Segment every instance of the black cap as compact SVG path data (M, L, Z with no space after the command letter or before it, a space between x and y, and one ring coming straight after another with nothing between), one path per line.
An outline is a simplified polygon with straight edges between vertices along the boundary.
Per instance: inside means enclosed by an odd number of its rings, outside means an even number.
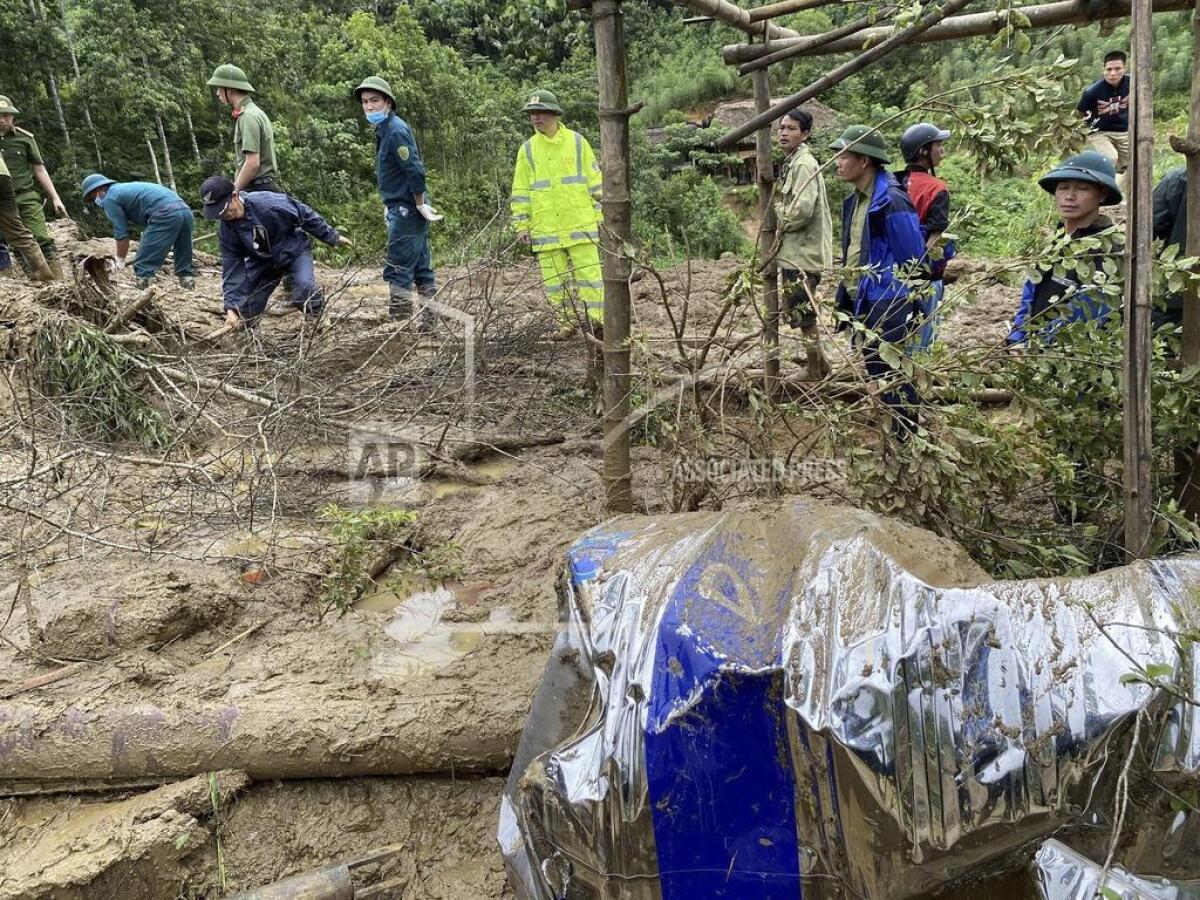
M233 180L226 176L216 175L206 179L201 186L201 197L203 204L202 215L207 219L213 220L218 219L226 207L230 198L235 191Z

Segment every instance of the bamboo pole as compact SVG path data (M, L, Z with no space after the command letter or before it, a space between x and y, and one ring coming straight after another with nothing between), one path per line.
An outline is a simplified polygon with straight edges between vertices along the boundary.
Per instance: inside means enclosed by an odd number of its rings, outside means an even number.
M1185 256L1200 256L1200 0L1196 0L1193 16L1193 75L1191 89L1189 122L1186 141L1171 140L1173 148L1185 155L1187 170L1187 187L1185 205L1187 219ZM1182 510L1194 520L1200 521L1200 447L1193 443L1175 451L1175 496ZM1190 283L1184 294L1181 355L1180 361L1184 367L1200 364L1200 289Z
M1187 174L1187 186L1186 205L1187 213L1186 256L1200 256L1200 151L1200 112L1200 0L1196 0L1193 18L1193 71L1190 100L1190 113L1187 134L1188 139L1194 150L1186 154ZM1200 364L1200 289L1193 285L1187 289L1184 303L1181 360L1185 367Z
M911 41L916 36L968 4L972 0L947 0L941 7L926 14L907 28L826 74L805 88L755 116L747 122L727 133L714 143L719 150L727 150L752 132L777 119L794 107L815 97L865 68L873 62Z
M628 106L625 44L620 0L595 0L592 9L598 72L603 190L602 206L604 222L601 232L602 265L605 294L603 335L604 349L604 481L607 510L614 513L632 512L632 487L629 422L631 381L630 316L630 267L626 246L631 242L630 155L629 117L637 110Z
M1130 15L1130 0L1110 0L1099 8L1072 0L1021 7L1016 10L1029 18L1031 30L1072 24L1084 25L1103 19L1121 18ZM914 37L911 42L918 44L962 39L968 37L997 34L1007 23L1006 13L993 11L952 17ZM819 56L858 51L885 40L896 32L892 26L884 25L807 50L800 55ZM723 47L723 60L729 64L742 64L788 47L807 38L774 40L768 45L731 44ZM1192 8L1192 0L1153 0L1154 12L1178 11Z
M793 38L798 38L799 34L794 30L775 25L765 21L756 22L751 20L749 12L728 0L673 0L678 5L683 6L751 35L759 35L771 40Z
M788 14L835 4L844 4L847 0L781 0L783 1L758 7L748 11L750 20L756 22Z
M756 135L756 176L759 198L759 226L758 245L760 259L766 259L774 248L777 226L773 202L775 187L771 141L771 129L769 125L760 129ZM779 295L776 263L771 259L763 272L763 297L765 312L763 339L764 371L764 388L769 397L776 392L779 375ZM753 82L756 109L760 114L770 107L769 75L764 68L753 73Z
M1145 557L1149 546L1153 497L1151 490L1150 365L1151 353L1151 284L1153 215L1151 197L1153 174L1152 6L1151 0L1134 0L1132 30L1133 64L1138 76L1133 80L1131 104L1131 133L1132 157L1130 169L1129 224L1126 246L1124 403L1124 430L1125 552L1128 560Z
M781 49L758 58L741 66L738 71L738 75L746 75L774 64L803 54L808 51L822 46L838 39L845 38L864 30L879 20L877 16L865 16L823 34L800 38L795 42Z

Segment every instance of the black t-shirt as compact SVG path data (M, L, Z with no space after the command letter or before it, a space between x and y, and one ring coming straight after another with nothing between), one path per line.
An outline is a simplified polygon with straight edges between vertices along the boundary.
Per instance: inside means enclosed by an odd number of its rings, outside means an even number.
M1095 130L1110 132L1128 132L1128 120L1130 79L1126 74L1116 86L1111 85L1103 79L1097 81L1084 91L1077 108L1093 126Z

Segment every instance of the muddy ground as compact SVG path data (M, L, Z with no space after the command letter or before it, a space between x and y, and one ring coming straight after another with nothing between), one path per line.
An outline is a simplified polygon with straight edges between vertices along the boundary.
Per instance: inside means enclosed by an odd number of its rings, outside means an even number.
M0 444L0 526L5 534L0 597L0 898L217 897L395 844L397 853L363 877L395 881L387 896L402 898L510 897L493 835L500 789L557 625L556 581L566 545L604 518L600 455L582 339L556 342L533 264L451 266L439 272L443 302L476 316L475 395L467 397L461 330L431 335L387 321L385 289L373 271L321 270L331 309L320 327L298 315L265 319L257 333L204 340L221 322L215 261L202 257L198 291L189 295L160 277L151 311L122 332L159 367L143 386L182 437L152 451L125 441L80 440L68 399L49 397L38 380L38 324L94 296L64 284L36 290L1 281L10 425ZM722 259L642 275L634 284L639 368L669 370L692 345L674 343L663 291L684 337L703 342L716 327L730 366L757 364L752 311L742 306L719 319L740 264ZM351 510L365 501L416 513L400 538L368 547L362 564L375 578L345 609L328 601L329 575L344 557L320 509L333 502ZM953 342L995 345L1015 304L1016 288L975 285L970 272L944 332ZM395 426L414 439L420 455L364 486L352 435L367 427ZM666 512L676 503L665 449L641 444L634 453L639 511ZM77 242L64 232L82 285L85 258L109 253L109 241ZM137 296L128 274L116 274L111 304L124 306ZM208 377L272 401L270 410L218 390ZM784 366L799 373L792 335L784 333ZM847 373L853 366L843 345L835 355Z

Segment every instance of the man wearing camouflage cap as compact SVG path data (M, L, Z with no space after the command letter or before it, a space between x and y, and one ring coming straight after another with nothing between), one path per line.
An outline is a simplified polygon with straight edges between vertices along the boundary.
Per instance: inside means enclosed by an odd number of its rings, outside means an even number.
M602 187L600 169L589 143L582 136L560 124L559 117L564 113L554 94L546 89L535 90L521 111L528 113L535 134L521 146L517 156L510 200L512 220L520 240L530 245L537 256L546 290L559 315L565 333L577 330L581 321L592 331L599 331L603 321L603 284L599 255L600 200Z
M20 113L7 96L0 96L0 150L11 176L16 203L22 220L39 245L49 267L55 277L62 277L62 271L57 259L56 246L47 226L38 186L50 200L57 215L66 218L68 214L46 169L34 135L25 129L14 126L14 116Z
M231 108L234 125L233 142L237 159L237 169L234 179L236 189L241 192L265 191L275 193L284 193L277 180L278 173L273 128L269 118L250 96L255 91L243 70L233 64L224 64L217 67L206 84L215 89L216 97L222 104Z

